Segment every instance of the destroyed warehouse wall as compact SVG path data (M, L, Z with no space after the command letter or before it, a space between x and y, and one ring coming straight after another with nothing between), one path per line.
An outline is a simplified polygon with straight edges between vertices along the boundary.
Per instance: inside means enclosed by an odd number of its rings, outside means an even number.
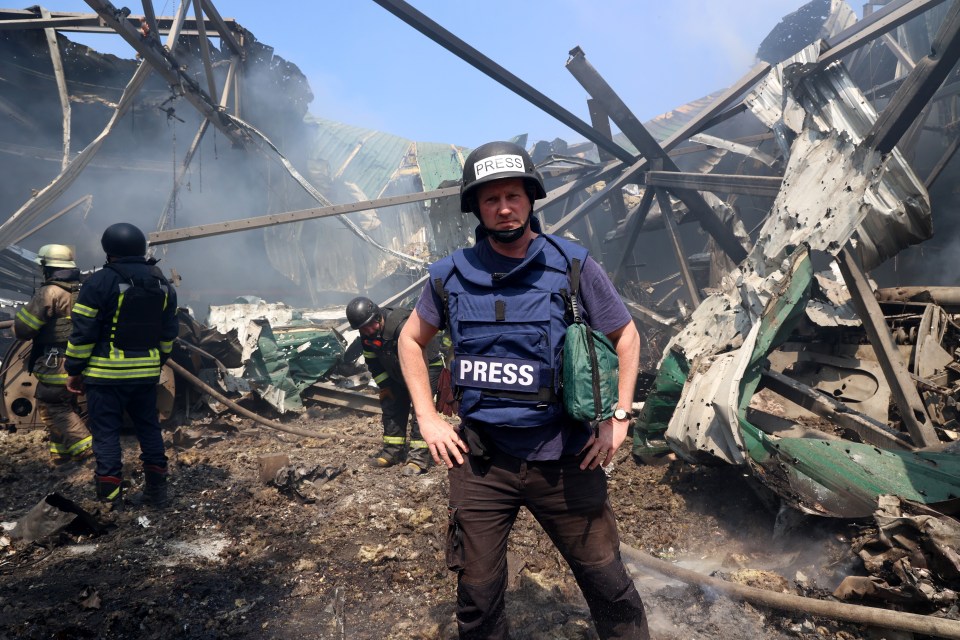
M290 177L277 156L269 157L253 148L236 149L211 126L199 147L167 219L160 222L174 187L174 176L201 123L197 111L153 73L127 113L90 164L53 206L36 218L37 226L67 203L92 195L90 211L71 211L23 240L25 247L35 250L52 241L74 245L81 268L90 269L103 262L98 238L104 227L118 220L131 221L147 231L227 221L318 206ZM157 250L166 269L175 269L182 279L183 302L202 315L209 304L226 303L245 293L304 307L318 304L329 291L342 298L386 279L399 265L354 236L337 220L314 221L167 245ZM305 117L312 94L303 73L246 33L240 97L229 99L230 111L240 104L240 116L265 134L295 167L301 167L315 186L334 203L421 191L416 144L394 136ZM58 176L62 154L62 115L49 50L42 30L5 30L0 33L0 52L6 64L0 82L0 138L0 193L9 215ZM73 156L100 133L138 62L96 52L58 35L71 106L71 152ZM425 208L414 204L379 218L376 211L353 214L354 219L382 243L424 257L428 238ZM459 152L451 145L419 145L447 178L459 169ZM202 74L197 37L181 36L176 55L198 79ZM229 55L213 48L213 68L218 86L222 87Z
M94 207L82 218L72 211L24 240L25 245L34 250L51 241L75 245L79 265L88 270L104 261L98 238L107 225L124 219L148 231L156 229L171 193L174 172L199 127L199 115L155 74L151 76L130 112L113 132L91 164L61 198L58 205L91 194ZM42 30L5 30L0 33L0 53L6 64L0 83L0 103L11 117L0 119L0 194L9 214L58 175L62 153L62 116L49 54ZM272 205L269 165L260 154L235 150L211 127L199 149L167 225L176 227L261 214ZM165 268L175 268L187 283L183 304L194 305L231 298L250 289L279 296L285 294L283 282L267 265L262 239L255 234L239 234L188 245L174 246L159 253ZM240 99L245 115L271 137L284 141L287 154L304 155L296 129L311 98L304 76L292 65L271 55L270 50L254 42L248 45L247 74ZM137 63L101 54L59 36L59 40L72 110L71 151L74 155L99 134ZM192 69L200 70L197 39L183 36L179 53ZM214 72L221 85L227 69L222 63L226 56L214 49ZM60 207L56 206L40 215L37 225Z

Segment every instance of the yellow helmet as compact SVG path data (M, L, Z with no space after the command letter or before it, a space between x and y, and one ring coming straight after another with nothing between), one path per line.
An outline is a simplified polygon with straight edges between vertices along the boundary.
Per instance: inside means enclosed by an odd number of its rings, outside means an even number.
M74 255L73 249L68 246L59 244L49 244L41 247L34 262L46 267L75 268Z

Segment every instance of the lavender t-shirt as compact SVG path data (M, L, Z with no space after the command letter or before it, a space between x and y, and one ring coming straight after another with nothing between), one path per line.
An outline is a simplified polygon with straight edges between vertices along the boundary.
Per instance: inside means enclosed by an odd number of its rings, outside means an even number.
M472 423L467 427L481 430L490 437L499 450L510 455L527 460L556 460L562 456L577 454L589 439L590 431L586 423L566 418L559 421L537 427L511 427ZM588 257L581 270L580 297L585 322L598 331L608 334L626 325L632 318L607 275L596 261ZM488 241L481 241L474 249L481 264L492 273L508 273L524 260L505 256L491 249ZM443 302L429 282L424 288L416 305L418 316L428 324L443 329L446 324L438 311Z

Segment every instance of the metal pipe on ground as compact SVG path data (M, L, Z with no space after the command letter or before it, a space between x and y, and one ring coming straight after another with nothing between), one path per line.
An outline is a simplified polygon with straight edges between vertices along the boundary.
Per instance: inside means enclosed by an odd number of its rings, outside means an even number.
M698 573L658 559L621 542L620 551L625 560L658 573L702 588L707 587L733 599L741 600L775 609L845 621L873 627L923 634L939 638L960 639L960 621L937 618L916 614L807 598L791 594L779 593L732 583Z

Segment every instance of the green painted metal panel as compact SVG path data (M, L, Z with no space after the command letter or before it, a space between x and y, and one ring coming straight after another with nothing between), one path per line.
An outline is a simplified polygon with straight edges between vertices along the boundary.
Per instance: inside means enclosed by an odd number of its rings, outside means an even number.
M844 441L803 438L772 438L746 423L743 431L751 458L764 470L786 472L785 478L792 492L803 495L805 507L825 514L852 517L868 516L876 509L877 497L881 495L894 495L916 502L931 505L960 497L960 456L951 453L888 451L866 444ZM823 487L824 493L818 493L813 487Z
M450 144L427 143L417 143L417 162L420 172L420 176L424 191L431 191L437 189L442 182L449 180L459 180L462 175L462 159L467 155L468 151Z
M259 394L281 411L301 411L303 407L300 395L305 388L322 379L328 374L344 351L342 339L332 330L316 328L312 323L302 320L302 324L295 322L288 326L272 329L268 324L263 326L257 343L259 348L253 352L245 374ZM268 391L268 385L274 389Z
M783 341L792 331L805 308L813 275L808 252L802 247L794 253L790 276L771 300L760 321L760 327L748 372L744 377L738 419L749 457L759 466L754 470L783 496L797 499L805 508L826 514L853 517L867 516L875 510L878 496L889 494L924 504L933 504L960 497L960 456L945 453L888 451L870 445L842 440L803 438L771 438L749 423L744 415L757 386L766 355Z
M690 363L679 353L670 350L666 355L658 371L651 390L634 425L633 454L638 456L653 455L670 450L662 438L678 402L689 372Z
M745 421L745 413L759 384L763 369L766 365L766 355L786 340L803 317L806 305L810 298L810 289L813 278L813 270L808 250L804 245L792 254L789 272L771 298L759 320L760 326L750 361L741 382L738 415L741 420Z

